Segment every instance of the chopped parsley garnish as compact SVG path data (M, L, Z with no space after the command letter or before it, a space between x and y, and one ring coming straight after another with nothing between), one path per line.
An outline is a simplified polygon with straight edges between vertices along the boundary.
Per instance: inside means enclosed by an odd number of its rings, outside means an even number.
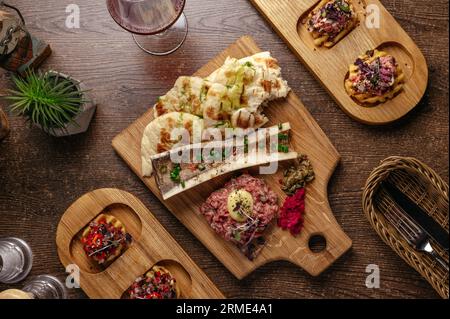
M178 183L180 183L181 182L180 173L181 172L181 168L180 164L175 164L173 168L170 173L170 179L175 182Z
M230 121L226 121L222 120L223 121L219 121L213 126L216 128L224 127L227 128L231 127L231 123Z
M249 149L249 145L248 136L244 136L244 152L247 153L248 153Z
M288 153L289 151L289 147L286 145L279 144L278 147L278 151L284 153Z

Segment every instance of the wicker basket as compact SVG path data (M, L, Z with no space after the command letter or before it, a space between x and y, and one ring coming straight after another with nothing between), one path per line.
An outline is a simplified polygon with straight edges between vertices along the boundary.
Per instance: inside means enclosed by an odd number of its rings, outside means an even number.
M442 298L449 298L449 273L431 257L427 254L416 252L390 224L384 216L383 212L396 206L379 186L382 181L388 180L394 184L425 211L444 228L449 232L448 203L449 186L430 168L415 158L389 157L382 162L371 174L366 184L363 194L363 210L375 230L383 240L388 245L412 267L418 271L433 287ZM435 244L438 253L447 261L449 257L448 252Z

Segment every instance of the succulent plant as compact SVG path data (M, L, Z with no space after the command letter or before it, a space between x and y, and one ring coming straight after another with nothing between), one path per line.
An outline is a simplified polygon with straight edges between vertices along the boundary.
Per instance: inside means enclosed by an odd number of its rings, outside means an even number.
M29 121L40 126L44 131L49 132L58 129L64 129L68 123L72 123L75 116L79 113L82 106L86 101L84 99L84 92L79 90L77 83L68 78L62 76L55 72L37 73L33 71L29 71L25 77L14 76L13 79L15 85L15 89L9 90L10 95L5 98L13 103L10 106L10 111L18 115L24 116Z

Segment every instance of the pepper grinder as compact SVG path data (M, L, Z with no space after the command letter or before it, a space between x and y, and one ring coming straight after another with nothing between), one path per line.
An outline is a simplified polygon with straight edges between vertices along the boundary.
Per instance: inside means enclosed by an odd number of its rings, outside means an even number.
M43 41L35 37L29 33L25 26L25 21L20 11L15 7L4 2L4 0L0 0L0 67L10 71L24 75L29 68L37 68L51 53L51 47Z

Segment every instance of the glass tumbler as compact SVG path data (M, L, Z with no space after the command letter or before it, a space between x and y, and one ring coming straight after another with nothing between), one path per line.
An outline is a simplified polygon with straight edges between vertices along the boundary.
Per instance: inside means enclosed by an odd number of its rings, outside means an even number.
M30 247L26 242L18 238L9 237L7 238L0 238L0 283L11 284L22 281L29 273L32 267L33 255Z

